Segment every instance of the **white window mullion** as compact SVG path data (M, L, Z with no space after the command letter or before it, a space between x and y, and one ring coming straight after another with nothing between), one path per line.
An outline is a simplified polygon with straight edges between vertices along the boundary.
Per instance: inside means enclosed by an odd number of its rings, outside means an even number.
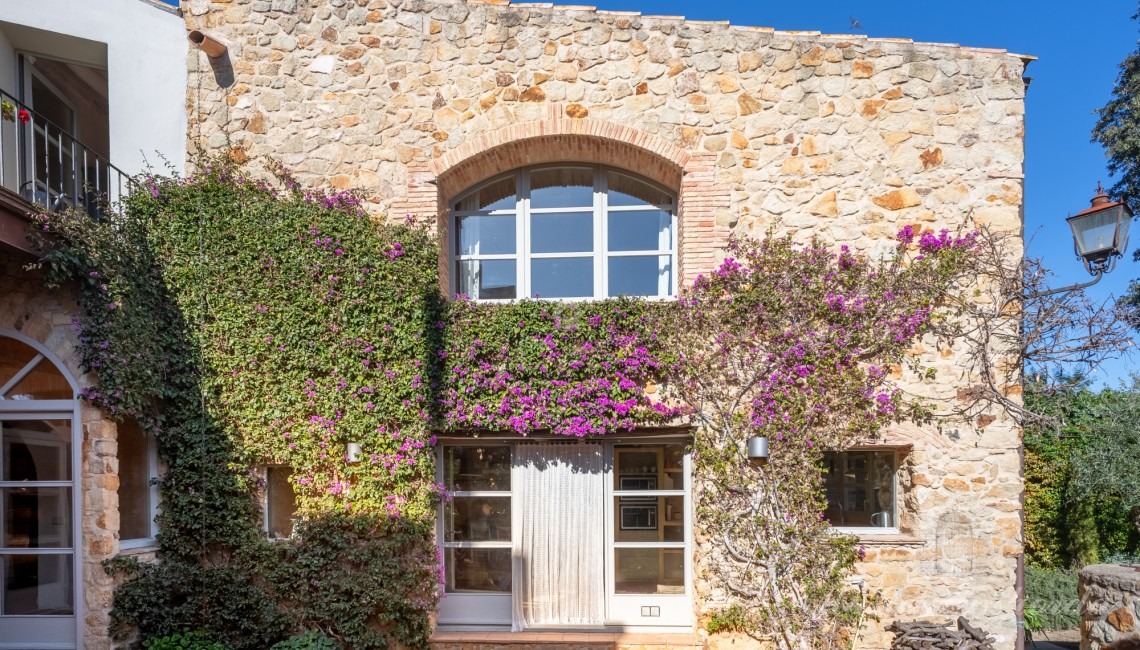
M594 297L599 298L605 298L608 294L608 265L606 259L606 253L608 249L608 219L607 212L608 200L607 175L601 167L595 167L594 173Z
M517 298L527 298L532 297L531 285L529 269L530 265L530 175L528 169L519 173L517 183L517 194L518 198L516 206L518 217L516 247L518 258L516 270L517 278Z

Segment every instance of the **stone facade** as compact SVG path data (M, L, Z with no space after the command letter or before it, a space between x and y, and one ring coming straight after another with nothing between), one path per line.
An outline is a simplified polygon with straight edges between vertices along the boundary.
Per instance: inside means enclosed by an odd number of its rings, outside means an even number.
M567 160L602 163L628 168L678 191L681 278L687 281L716 264L728 234L762 236L768 231L844 244L872 256L888 249L902 225L935 228L981 227L1021 237L1025 57L994 50L847 35L790 32L580 7L446 0L190 0L184 4L188 27L207 31L229 45L232 79L192 52L188 98L190 147L246 159L273 157L292 169L303 183L359 188L372 195L372 208L392 216L443 217L447 199L476 182L521 165ZM887 601L859 647L886 648L890 640L881 627L898 618L943 620L963 615L998 638L998 648L1013 648L1017 627L1016 565L1022 552L1020 431L1012 420L987 416L956 428L906 427L891 432L883 442L900 450L900 534L865 538L868 552L860 574ZM928 341L913 351L940 372L936 380L899 380L920 396L953 401L963 377L957 350ZM723 598L698 571L698 610L706 612Z
M1140 625L1136 622L1140 616L1140 568L1133 566L1107 565L1091 565L1080 571L1078 590L1081 606L1081 650L1099 650L1140 648Z
M81 403L79 409L82 437L80 442L82 464L78 472L81 493L82 577L83 598L81 602L83 617L81 641L85 650L108 650L112 647L108 635L109 614L113 593L113 579L104 571L102 563L119 553L118 465L116 440L117 428L100 410ZM71 291L64 289L50 291L45 289L41 273L24 267L28 260L15 256L3 255L0 259L0 329L0 336L5 330L24 335L37 343L62 363L62 370L76 380L81 388L95 385L95 376L83 373L79 364L78 341L71 321L79 312Z

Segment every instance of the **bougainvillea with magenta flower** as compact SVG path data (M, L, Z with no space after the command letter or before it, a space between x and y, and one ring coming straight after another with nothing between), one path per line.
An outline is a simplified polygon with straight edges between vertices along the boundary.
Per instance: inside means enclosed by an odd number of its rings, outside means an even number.
M722 617L748 633L771 640L784 650L846 647L865 608L861 594L846 581L861 554L852 536L835 535L824 517L823 454L872 440L886 423L924 416L923 405L907 400L892 382L891 371L908 359L907 351L924 332L967 265L977 236L923 233L919 238L909 226L900 232L892 259L877 263L842 246L835 250L817 243L798 245L788 238L731 241L727 258L715 271L700 277L666 317L667 344L678 356L669 369L670 390L689 406L695 423L695 471L704 482L699 495L698 515L711 543L712 579L736 598ZM754 466L745 455L746 441L755 435L769 438L770 462Z
M663 360L664 348L655 328L658 314L668 306L626 299L587 303L561 303L527 300L511 305L480 304L462 298L451 305L443 376L442 404L445 427L456 431L509 431L523 435L540 432L577 437L595 436L673 421L684 409L660 401L661 395L645 392L663 379L667 364Z

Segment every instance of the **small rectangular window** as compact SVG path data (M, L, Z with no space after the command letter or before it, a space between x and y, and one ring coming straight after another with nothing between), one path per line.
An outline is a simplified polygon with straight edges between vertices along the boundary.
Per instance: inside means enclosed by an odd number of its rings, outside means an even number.
M896 495L898 465L895 450L855 450L844 452L829 452L824 455L827 505L825 516L835 528L845 528L898 529Z
M144 433L134 420L126 420L118 425L119 494L120 538L122 547L143 546L153 540L155 533L154 521L157 503L157 489L155 485L157 470L157 457L155 441Z
M291 480L291 468L283 466L271 466L266 468L265 499L266 509L265 516L266 530L270 539L286 539L292 536L297 507L295 494Z

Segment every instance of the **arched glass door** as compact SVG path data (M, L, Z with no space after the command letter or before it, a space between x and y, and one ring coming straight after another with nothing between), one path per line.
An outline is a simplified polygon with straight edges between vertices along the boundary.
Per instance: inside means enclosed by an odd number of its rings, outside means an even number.
M81 590L79 503L77 478L79 463L75 386L56 364L27 340L0 334L0 648L77 648L78 620L77 604Z

